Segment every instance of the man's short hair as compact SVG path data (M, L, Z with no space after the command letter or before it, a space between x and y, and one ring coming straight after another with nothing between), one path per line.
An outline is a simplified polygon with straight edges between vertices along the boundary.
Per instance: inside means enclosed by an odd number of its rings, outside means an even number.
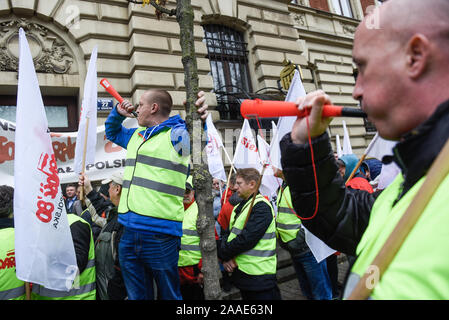
M168 91L160 89L152 89L151 92L151 103L157 103L160 107L160 114L164 116L169 116L170 113L172 109L173 103L172 97L171 96Z
M66 185L65 189L67 189L69 187L74 187L76 191L78 185L73 183L70 183Z
M258 182L260 178L260 174L258 170L254 168L246 168L244 169L238 169L236 175L236 177L240 177L247 183L249 183L251 181L256 181L256 183Z
M13 189L11 186L4 185L0 185L0 218L4 218L9 216L13 211L14 187Z

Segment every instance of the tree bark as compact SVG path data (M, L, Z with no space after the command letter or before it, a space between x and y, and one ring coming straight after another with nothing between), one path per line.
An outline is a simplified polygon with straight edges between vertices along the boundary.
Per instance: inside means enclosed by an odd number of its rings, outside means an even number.
M198 81L197 64L194 43L194 34L193 30L194 14L191 4L191 0L177 0L177 18L180 28L180 45L182 49L182 61L184 68L186 95L186 121L190 136L191 150L193 166L193 183L195 190L195 197L199 210L197 222L197 231L200 236L200 245L202 256L202 272L204 276L204 294L206 300L216 300L221 298L221 290L219 282L220 273L218 263L215 235L215 220L213 216L212 178L209 172L207 162L202 160L207 158L204 151L205 143L205 139L202 139L203 133L202 122L197 112L194 103L197 99L197 94L199 90Z

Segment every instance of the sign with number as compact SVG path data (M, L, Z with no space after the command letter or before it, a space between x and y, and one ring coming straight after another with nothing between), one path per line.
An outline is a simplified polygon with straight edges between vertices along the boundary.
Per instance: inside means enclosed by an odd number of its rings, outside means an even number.
M97 99L97 111L107 111L112 110L113 106L114 106L113 101L113 99Z

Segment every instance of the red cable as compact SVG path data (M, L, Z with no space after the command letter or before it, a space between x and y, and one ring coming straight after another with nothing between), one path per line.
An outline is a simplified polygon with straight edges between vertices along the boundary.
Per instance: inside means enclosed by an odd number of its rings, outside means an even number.
M307 115L306 120L308 131L308 138L309 144L311 151L311 157L313 170L314 174L314 178L316 190L316 201L315 210L314 214L310 217L306 218L303 218L296 214L299 219L304 220L309 220L313 219L316 215L318 211L319 199L319 193L317 180L316 169L314 159L313 147L312 146L310 131L309 122L309 115L308 117Z
M319 199L319 195L317 179L315 163L314 162L314 155L311 140L309 121L309 116L305 116L306 120L308 132L308 141L310 146L311 152L312 167L313 167L315 185L316 189L316 200L315 211L313 215L311 217L305 218L302 217L297 214L290 205L286 198L286 201L287 205L289 208L299 219L304 220L309 220L313 219L316 215L318 211ZM261 133L261 126L259 122L259 121L257 116L256 119L259 131ZM263 138L263 135L261 134L262 138Z

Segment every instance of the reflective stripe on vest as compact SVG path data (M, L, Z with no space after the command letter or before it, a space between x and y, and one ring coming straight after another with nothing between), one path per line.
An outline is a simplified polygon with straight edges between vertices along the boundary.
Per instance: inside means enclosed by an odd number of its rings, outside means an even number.
M258 242L255 247L237 256L235 260L240 270L250 275L275 274L277 261L276 250L276 244L274 212L270 203L261 195L257 195L253 206L260 202L265 202L270 208L273 218L263 237ZM235 207L231 215L230 223L229 227L231 231L227 241L230 242L242 232L249 211L250 201L247 201L241 211L240 215L236 218L235 210L238 206Z
M144 140L139 134L140 131L146 129L141 127L136 129L127 146L126 167L125 166L123 187L118 210L119 213L125 213L131 211L141 215L168 220L177 221L182 221L184 215L183 198L185 190L185 184L187 177L189 158L180 156L173 146L171 140L171 129L160 132L148 140Z
M446 177L432 197L421 216L410 232L380 280L379 279L378 267L369 265L378 253L394 229L422 185L424 178L420 179L396 204L397 197L402 191L403 178L400 173L389 187L382 192L376 200L371 211L369 223L357 247L357 259L352 268L350 278L346 285L344 297L348 297L359 279L367 270L369 274L368 285L376 284L370 298L377 299L449 299L449 256L446 251L449 244L449 233L447 229L449 225L447 194L449 187L449 176Z
M96 279L95 256L94 243L92 233L90 230L90 242L87 265L81 274L76 277L72 287L69 291L60 291L49 289L37 284L33 284L32 293L33 300L96 300ZM89 223L75 214L68 214L67 216L70 227L74 223L78 221L84 223L90 227Z
M3 291L0 291L0 300L18 300L18 298L24 298L25 296L25 284L23 284L19 287ZM24 299L19 299L22 300Z
M181 249L179 255L178 266L180 267L196 265L198 264L201 258L200 243L200 239L199 235L196 230L196 224L198 216L198 207L196 202L194 202L186 209L182 225L183 231L183 235L181 239Z
M298 232L301 225L301 221L296 215L293 209L289 208L292 206L291 197L288 185L285 189L281 189L278 194L278 201L277 205L278 209L278 213L276 217L276 230L280 237L282 242L286 243L296 238Z
M4 228L0 230L0 300L25 300L25 283L17 278L16 274L15 257L15 232L14 228Z

